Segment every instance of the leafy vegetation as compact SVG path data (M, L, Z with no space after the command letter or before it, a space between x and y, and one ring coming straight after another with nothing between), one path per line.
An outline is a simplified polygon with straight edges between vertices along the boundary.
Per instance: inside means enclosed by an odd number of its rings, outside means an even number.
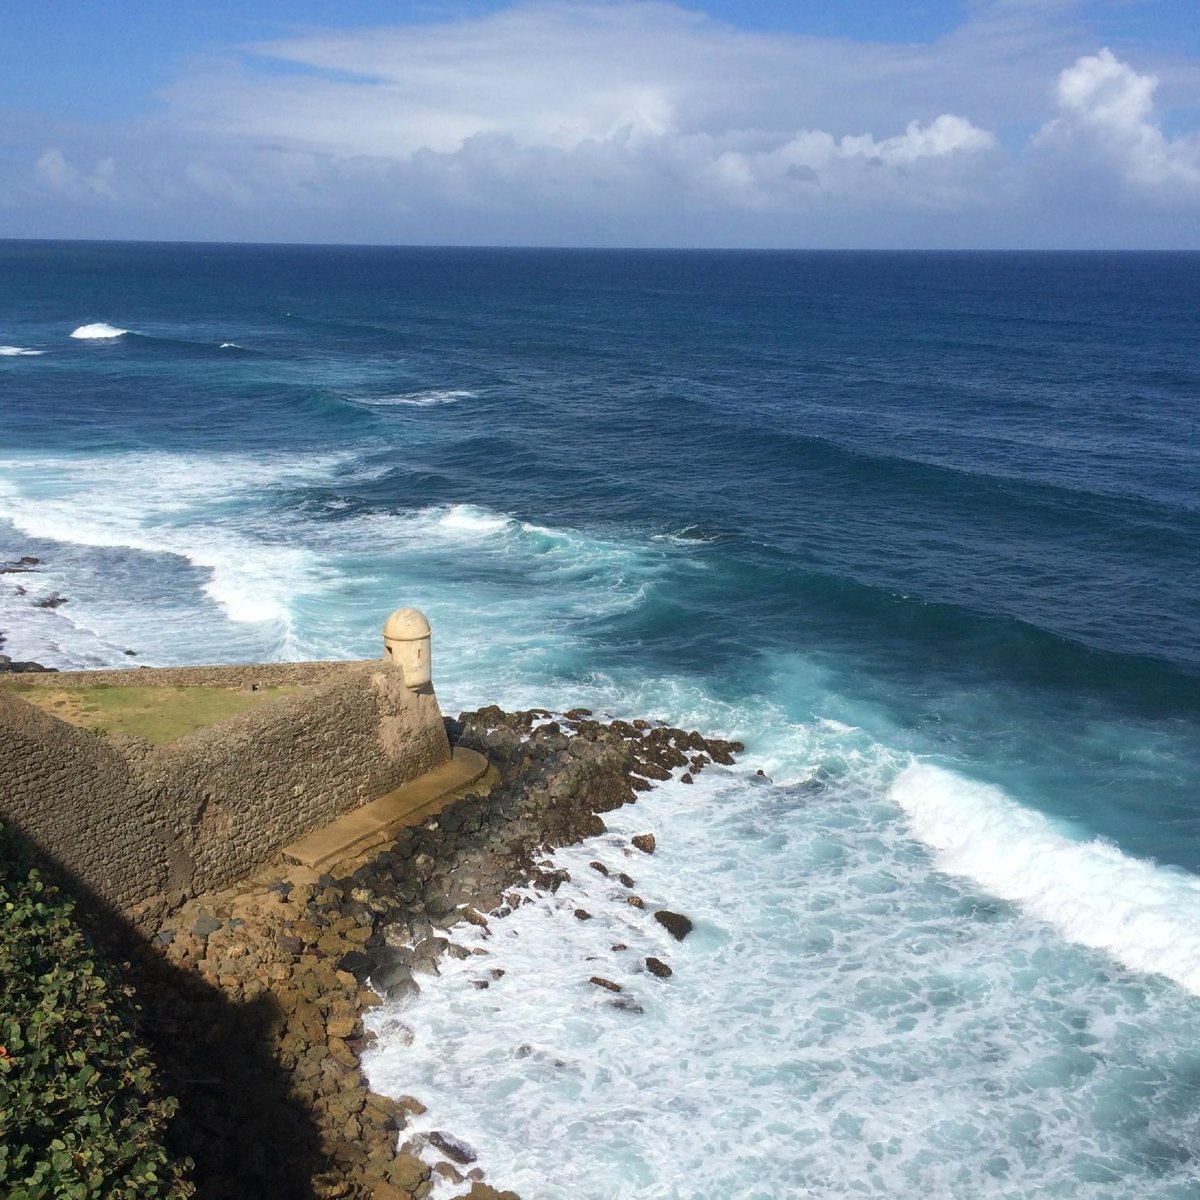
M194 1195L186 1174L191 1164L174 1162L161 1141L177 1102L158 1094L151 1058L131 1032L132 996L110 967L99 958L73 917L73 903L48 881L7 831L0 825L0 1194L11 1200L173 1200Z

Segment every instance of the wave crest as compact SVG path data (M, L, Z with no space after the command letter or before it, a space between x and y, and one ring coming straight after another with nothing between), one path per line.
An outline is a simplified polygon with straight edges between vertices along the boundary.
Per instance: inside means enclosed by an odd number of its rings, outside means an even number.
M1018 804L997 787L972 781L931 764L910 764L890 788L890 797L904 810L917 837L935 849L939 866L950 874L967 877L1056 927L1069 941L1106 952L1130 969L1167 976L1194 994L1200 995L1200 878L1127 855L1105 840L1076 841L1056 831L1045 816Z
M0 357L35 356L43 355L44 351L35 349L6 345L0 346Z
M429 407L453 403L462 400L475 398L476 392L463 389L434 389L391 396L370 398L354 398L353 403L369 407L394 407L398 406L419 407Z
M71 338L81 340L98 340L119 338L131 331L114 326L105 322L96 322L82 325L78 327L70 334Z

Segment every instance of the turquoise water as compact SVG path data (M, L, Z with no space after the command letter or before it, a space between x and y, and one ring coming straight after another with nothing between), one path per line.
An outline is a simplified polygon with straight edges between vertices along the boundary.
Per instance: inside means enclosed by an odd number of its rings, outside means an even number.
M521 909L508 1004L449 970L418 1004L440 1035L377 1071L446 1097L438 1111L527 1195L855 1195L1194 1195L1200 1080L1194 1056L1200 1012L1200 559L1199 555L1200 257L1180 255L626 253L1 243L0 261L0 558L35 553L47 564L36 576L0 576L4 652L64 666L374 655L385 612L411 602L431 614L442 704L580 704L736 735L748 744L743 766L691 789L669 784L617 819L658 830L653 887L703 915L708 936L672 949L676 974L637 1028L587 994L585 962L627 915L560 923L552 902ZM489 1124L476 1095L481 1076L517 1097L527 1135L514 1162L503 1118ZM570 1186L549 1184L567 1110L580 1115ZM546 1054L516 1056L511 1024L529 1019ZM54 611L30 603L55 589L71 599ZM622 1044L628 1074L601 1080ZM689 1105L705 1088L722 1106Z

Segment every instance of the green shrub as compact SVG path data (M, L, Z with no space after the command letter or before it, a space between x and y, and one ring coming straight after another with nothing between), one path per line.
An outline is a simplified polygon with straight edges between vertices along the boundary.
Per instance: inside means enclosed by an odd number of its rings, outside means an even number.
M161 1139L177 1102L157 1094L150 1056L130 1030L131 991L95 952L73 917L73 903L48 881L0 825L0 1194L11 1200L122 1200L190 1197L194 1191L185 1174L190 1164L173 1162Z

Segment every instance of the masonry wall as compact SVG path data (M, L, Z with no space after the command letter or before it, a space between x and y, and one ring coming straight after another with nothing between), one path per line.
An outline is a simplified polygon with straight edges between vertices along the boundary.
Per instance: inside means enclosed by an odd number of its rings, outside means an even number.
M117 686L262 686L305 683L313 686L160 747L122 738L103 738L68 725L0 688L0 819L17 827L71 874L139 924L150 924L191 895L225 885L254 871L291 841L448 760L449 747L435 695L409 692L398 669L382 662L342 664L284 664L249 667L61 673L55 684L108 683Z

